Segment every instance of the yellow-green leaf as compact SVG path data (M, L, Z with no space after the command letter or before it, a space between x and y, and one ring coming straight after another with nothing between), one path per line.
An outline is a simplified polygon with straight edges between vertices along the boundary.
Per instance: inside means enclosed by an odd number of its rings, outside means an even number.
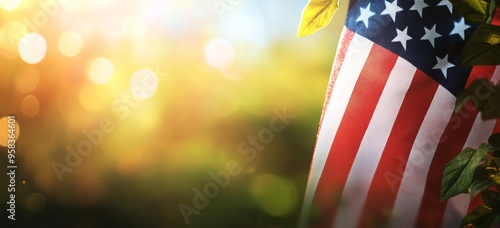
M308 5L304 8L300 25L298 32L298 37L308 36L312 34L329 24L334 14L337 10L339 6L339 2L334 0L309 0Z
M497 53L500 53L500 26L488 24L483 25L479 26L466 43L462 51L462 64L466 66L481 65L500 65L500 55Z
M479 24L490 23L495 9L495 0L450 0L453 5L453 9L457 11L461 15L465 18L465 20L469 23Z

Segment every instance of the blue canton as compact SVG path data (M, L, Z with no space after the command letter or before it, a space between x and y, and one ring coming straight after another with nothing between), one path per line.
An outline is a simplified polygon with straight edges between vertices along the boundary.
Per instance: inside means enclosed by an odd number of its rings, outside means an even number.
M346 21L346 25L349 29L362 36L387 49L410 62L419 69L434 79L453 94L457 95L464 87L472 68L460 66L460 53L465 41L477 27L466 24L464 18L453 13L453 8L449 0L428 1L420 0L396 0L390 1L374 0L370 1L364 0L359 1L351 0L351 4Z

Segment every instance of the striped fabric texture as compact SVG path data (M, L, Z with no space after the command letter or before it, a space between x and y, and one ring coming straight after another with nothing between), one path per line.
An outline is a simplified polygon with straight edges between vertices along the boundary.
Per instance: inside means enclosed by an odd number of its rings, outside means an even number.
M452 114L457 93L478 78L486 78L496 83L500 81L500 66L460 67L460 48L476 27L469 25L459 16L455 15L451 4L446 0L439 1L405 0L381 1L351 1L348 14L336 54L314 151L300 222L300 227L459 227L462 218L481 203L465 194L454 197L446 201L440 201L441 179L445 165L465 147L478 147L481 142L485 142L493 132L500 133L500 123L495 120L484 121L472 105L468 105L459 114ZM498 13L493 23L499 23Z

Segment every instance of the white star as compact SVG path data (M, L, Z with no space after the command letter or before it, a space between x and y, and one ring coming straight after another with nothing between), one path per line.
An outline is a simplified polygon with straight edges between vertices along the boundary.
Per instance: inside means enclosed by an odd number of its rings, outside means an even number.
M460 35L463 40L465 40L465 36L464 31L469 28L470 28L470 26L465 24L464 19L465 18L461 18L460 21L456 22L454 22L454 27L452 31L451 30L450 35L456 34Z
M453 10L452 3L448 0L443 0L436 6L446 6L449 10L451 14L452 12L452 8Z
M435 31L436 27L436 25L435 25L430 29L428 29L424 27L425 31L425 33L421 40L428 40L434 48L434 42L436 38L440 37L442 36Z
M362 8L360 9L361 13L359 17L357 18L356 22L361 21L364 23L366 28L368 28L368 26L369 18L375 15L375 13L371 11L370 10L370 3L366 6L368 7Z
M431 69L437 69L441 70L441 71L446 79L447 79L447 72L448 68L454 67L456 65L452 65L454 64L448 62L448 57L447 55L442 59L440 59L440 58L436 56L437 60L437 64Z
M408 27L407 27L402 31L400 31L400 30L396 28L397 36L391 41L394 42L400 42L405 50L406 50L406 45L408 40L412 39L413 38L407 35L407 31Z
M381 15L390 15L393 20L394 21L395 21L396 13L403 10L403 9L398 6L397 5L397 0L395 0L391 3L390 3L387 1L385 1L385 4L386 8L381 13Z
M425 0L415 0L415 1L414 5L410 8L410 10L414 10L418 11L419 14L422 18L423 9L429 6L423 1Z

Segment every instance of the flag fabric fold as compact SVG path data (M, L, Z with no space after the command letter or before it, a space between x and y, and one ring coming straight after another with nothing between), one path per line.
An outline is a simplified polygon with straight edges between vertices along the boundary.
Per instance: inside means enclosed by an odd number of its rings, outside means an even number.
M458 227L462 218L478 204L465 194L454 197L446 201L440 201L441 178L445 165L465 147L476 147L494 132L500 132L500 123L495 120L484 121L473 107L467 106L459 114L453 114L454 103L459 92L477 78L486 78L496 83L500 81L500 67L492 66L464 67L460 65L460 51L466 39L470 37L476 26L467 24L463 18L453 13L453 7L449 1L400 0L388 1L351 1L336 55L321 119L300 220L300 227ZM500 19L497 14L492 23L498 23Z

